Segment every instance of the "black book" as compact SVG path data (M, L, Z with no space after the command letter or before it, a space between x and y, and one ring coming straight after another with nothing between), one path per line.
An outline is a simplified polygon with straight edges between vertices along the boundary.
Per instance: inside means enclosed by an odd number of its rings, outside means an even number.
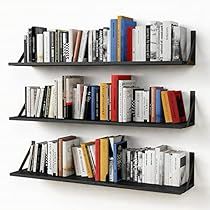
M24 38L24 63L27 63L27 35L25 35Z
M59 33L59 62L63 62L63 33L61 30Z
M100 31L96 30L96 42L95 46L96 50L95 48L96 58L96 62L99 61L99 32Z
M41 157L42 145L40 142L38 145L37 158L36 168L36 172L39 172L40 170Z
M150 61L150 25L146 25L146 61Z
M97 88L96 91L96 97L95 100L96 98L95 104L96 102L95 106L96 105L95 120L100 120L100 88Z
M42 105L40 117L44 117L46 106L46 102L47 90L47 86L45 86L44 91Z
M92 87L88 86L86 98L85 111L84 119L87 120L91 120L91 88Z
M46 99L46 103L44 117L48 118L49 112L50 101L51 93L51 89L52 87L51 86L47 86L47 92Z
M28 31L28 42L29 48L28 46L29 53L28 51L29 55L29 62L32 62L32 30L31 27Z
M51 50L50 55L50 62L55 62L55 33L56 32L52 31L50 33L50 52Z
M33 28L29 29L29 43L30 41L29 46L29 61L30 59L30 53L31 55L31 62L36 62L37 58L36 51L37 53L37 46L36 42L37 44L36 36L37 34L41 34L45 31L47 31L47 28L39 27L31 27Z

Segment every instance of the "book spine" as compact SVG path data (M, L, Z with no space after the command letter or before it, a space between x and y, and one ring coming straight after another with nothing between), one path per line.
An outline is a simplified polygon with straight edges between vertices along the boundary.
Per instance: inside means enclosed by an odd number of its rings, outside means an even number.
M100 167L101 165L100 170L100 181L104 181L103 182L107 181L108 171L108 162L109 164L108 158L109 146L108 139L106 138L102 139L100 139Z
M50 34L49 33L51 32L45 32L43 33L44 35L44 62L50 62Z
M88 31L83 31L81 39L80 50L79 48L78 62L84 62L86 47L87 43Z
M87 177L87 172L84 160L81 147L78 147L77 149L78 155L79 159L78 157L80 163L81 171L81 177Z
M55 62L55 32L51 31L50 34L50 62Z
M100 89L98 86L96 89L96 95L95 100L96 98L95 102L96 100L95 108L96 106L95 116L95 120L100 120Z
M108 49L107 51L108 39L108 34L109 28L103 28L103 39L102 37L103 42L102 46L103 52L102 50L103 54L103 62L107 62L108 59L107 58L108 56L107 55Z
M151 120L149 121L153 122L156 122L156 87L152 87L150 88L151 100Z
M134 41L135 47L135 61L141 61L141 57L140 52L142 47L141 44L141 39L140 32L141 32L139 27L136 27L135 32L135 40L134 38L135 43Z
M59 31L59 62L63 62L63 32L61 31Z
M151 24L150 29L150 61L157 61L157 27L156 22L155 22Z
M99 30L96 30L96 61L99 61Z
M162 91L161 94L161 98L162 102L163 110L165 121L167 123L172 123L172 119L170 107L169 102L167 91Z
M99 62L103 62L103 29L99 29Z
M55 32L55 62L59 62L59 33L57 29Z
M110 62L111 60L111 33L110 28L107 32L107 62Z
M137 61L136 58L136 37L137 39L136 34L136 30L134 27L132 30L132 61Z
M101 83L100 86L100 120L108 120L108 111L107 111L108 109L107 104L108 106L107 102L108 94L108 85L105 83Z
M156 122L159 123L163 122L163 118L162 107L161 94L161 90L162 89L158 88L156 90Z
M92 33L92 61L95 62L96 62L96 30L93 30Z
M126 180L128 181L131 181L130 176L131 169L130 171L131 165L131 151L129 150L127 150L127 166L126 169L127 167L126 173L126 178L127 176Z
M142 183L143 182L142 178L143 178L142 174L143 168L143 158L142 151L138 151L137 154L138 152L137 156L138 162L137 169L138 167L137 181L138 183Z
M144 122L143 108L143 104L144 90L140 90L136 91L134 90L135 111L134 120L136 122Z
M91 120L96 120L96 88L95 87L91 87Z
M96 166L96 170L95 181L100 181L100 151L101 153L100 148L100 139L96 139L95 144L95 154Z
M92 87L88 86L86 99L85 112L85 117L83 117L87 120L91 120L91 88Z
M88 86L84 86L84 88L82 96L82 100L80 112L80 119L84 119L85 113L85 108L86 102L87 92Z
M28 31L28 40L29 38L28 43L29 47L28 48L29 54L28 52L29 56L29 62L32 62L32 30L31 27Z
M159 60L162 61L163 61L163 23L160 24L159 37L159 46L160 44L159 53Z
M69 37L68 32L63 32L63 62L69 62Z
M150 61L150 25L146 25L146 61Z
M44 60L44 35L42 34L37 34L37 48L36 46L37 50L37 62L43 62Z
M115 19L111 19L111 61L116 62L117 60L117 20Z
M24 63L27 63L27 43L28 39L26 34L24 37Z
M132 61L132 33L133 27L129 27L128 26L127 31L126 37L127 37L126 41L127 45L126 52L126 61Z
M132 113L131 110L131 106L133 95L133 89L131 88L124 87L123 90L123 122L130 122L131 120Z
M143 109L144 113L144 122L149 122L150 118L150 101L149 100L150 96L150 92L147 90L145 90L144 93L144 111Z
M93 31L89 31L88 40L88 62L93 62Z

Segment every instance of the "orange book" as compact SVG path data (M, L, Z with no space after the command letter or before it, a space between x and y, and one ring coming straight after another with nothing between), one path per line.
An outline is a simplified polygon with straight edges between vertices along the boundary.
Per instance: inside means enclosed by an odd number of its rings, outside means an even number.
M107 83L100 83L100 120L109 120L109 116L108 103L108 92L109 84Z
M107 181L109 170L109 139L105 137L106 138L101 138L100 141L100 181L104 181L103 182Z
M129 17L123 16L118 16L117 19L117 61L120 62L121 60L121 20L123 19L127 19L132 20L134 19Z
M168 92L167 94L168 91L161 91L161 97L163 109L165 120L166 123L172 123L172 117L170 107L168 96Z
M81 143L81 147L83 156L87 171L88 178L93 178L93 172L91 166L90 159L88 154L86 145L89 143ZM91 143L92 145L92 142Z
M82 31L78 31L76 37L76 41L74 51L73 58L73 62L77 62L78 60L78 58L80 46L82 34Z

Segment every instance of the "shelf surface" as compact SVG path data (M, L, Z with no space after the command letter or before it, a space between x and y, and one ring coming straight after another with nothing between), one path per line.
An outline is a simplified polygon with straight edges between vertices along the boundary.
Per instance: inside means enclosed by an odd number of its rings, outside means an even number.
M172 128L177 129L186 128L194 125L194 123L192 122L186 123L188 122L172 124L173 123L153 123L135 122L130 122L124 123L120 122L104 121L95 121L85 120L67 119L63 119L45 118L25 117L20 117L16 116L14 117L10 117L9 120L29 121L48 122L66 123L79 124L86 124L105 125L126 126L135 127L145 127L164 128Z
M136 190L149 191L166 193L175 194L181 194L193 187L193 184L189 185L187 183L179 187L165 186L156 185L150 184L138 183L125 181L121 181L117 183L107 182L97 182L92 179L80 177L78 177L74 175L67 177L61 177L51 176L46 174L29 172L25 169L23 170L10 173L10 176L24 177L36 179L50 180L55 181L65 182L76 183L92 185L103 186L109 187L120 188Z
M141 61L136 61L128 62L130 61L126 61L124 62L47 62L49 63L43 62L39 63L33 62L28 63L18 62L12 62L8 63L8 65L13 66L34 66L32 67L41 66L116 66L131 65L129 66L136 65L194 65L193 63L189 63L185 61Z

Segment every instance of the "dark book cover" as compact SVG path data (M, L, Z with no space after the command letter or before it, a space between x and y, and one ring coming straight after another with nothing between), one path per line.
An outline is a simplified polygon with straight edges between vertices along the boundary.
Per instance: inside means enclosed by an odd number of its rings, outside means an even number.
M37 172L41 171L40 170L41 157L42 145L43 144L38 144L37 158L36 171Z
M41 34L45 31L47 31L47 28L41 27L32 27L31 30L31 34L30 32L31 37L32 38L28 40L31 42L31 58L32 62L36 62L37 58L37 53L36 55L37 49L36 50L37 46L37 42L36 37L37 34Z
M55 32L51 31L50 34L50 62L55 62Z
M28 31L28 42L29 48L28 46L29 53L28 51L29 55L29 62L32 62L32 30L31 27Z
M45 111L45 115L43 115L47 118L48 118L49 112L50 101L51 93L51 88L53 87L49 86L47 88L46 102Z
M86 98L85 107L85 112L84 119L87 120L91 120L91 88L92 87L88 86Z
M98 86L91 86L91 120L99 120L99 95L100 87Z
M44 91L42 105L40 117L44 117L46 106L46 102L47 90L47 86L45 86Z
M63 62L63 33L61 30L59 33L59 62Z
M24 38L24 63L27 63L27 35L25 35Z
M150 61L150 25L146 25L146 61Z
M127 147L127 141L119 141L121 142L114 143L114 150L113 154L114 162L114 182L118 182L118 181L122 180L122 157L123 149L126 149Z

